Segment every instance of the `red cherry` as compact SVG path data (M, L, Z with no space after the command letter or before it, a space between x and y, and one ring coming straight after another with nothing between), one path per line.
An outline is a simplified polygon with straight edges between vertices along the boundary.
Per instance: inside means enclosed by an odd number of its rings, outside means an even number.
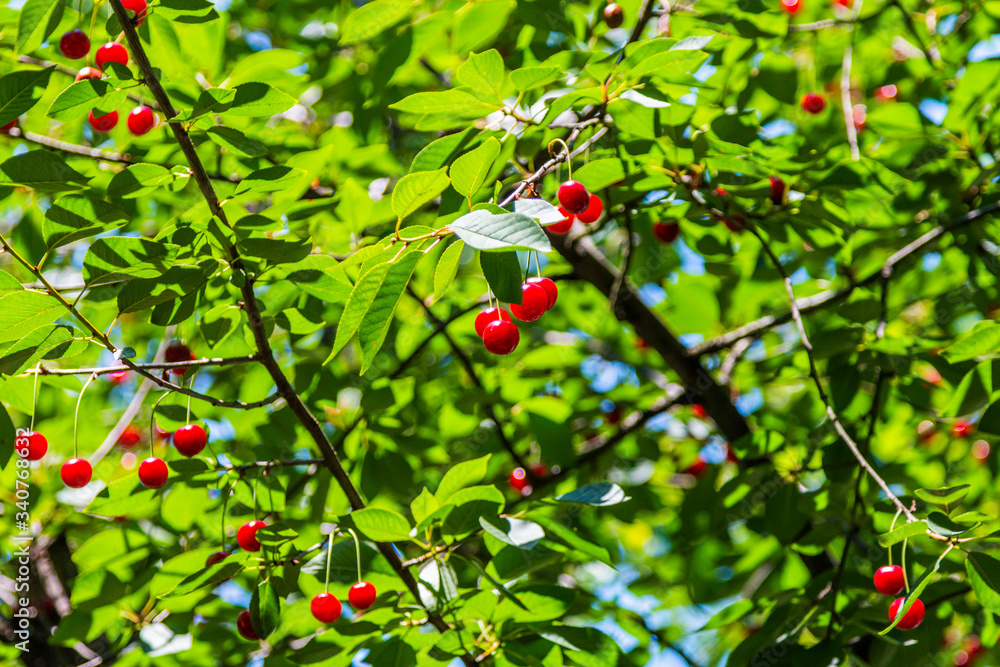
M707 470L708 464L700 457L684 470L684 473L697 477L703 476Z
M905 587L905 579L903 569L898 565L889 565L878 568L874 575L874 586L881 594L894 596L900 593Z
M921 600L916 599L908 611L899 622L896 627L905 630L913 629L920 625L924 618L925 612L925 607ZM901 597L894 600L889 609L889 617L890 621L894 621L906 598Z
M731 447L727 445L726 448L726 460L732 463L739 463L740 459L739 458Z
M245 639L252 641L260 641L260 637L257 635L252 626L250 614L248 610L243 610L238 614L236 622L236 627L239 634Z
M826 105L826 100L822 95L815 93L807 93L801 97L801 105L802 109L811 114L818 114L824 110Z
M734 216L731 218L723 218L722 221L729 230L735 233L743 233L745 226L745 220L739 216Z
M570 180L563 183L560 187L557 194L558 200L562 206L567 212L578 215L586 210L590 203L590 197L589 193L584 185L577 181Z
M692 411L695 417L704 421L707 417L707 413L703 407L699 404L692 404Z
M174 341L166 349L164 355L164 360L169 363L174 363L196 359L188 346L181 342ZM189 369L188 367L178 367L170 369L173 374L181 375L186 373Z
M202 427L194 424L189 424L179 428L173 435L174 444L180 454L186 457L191 457L200 453L205 447L207 443L207 435Z
M546 229L555 234L565 234L571 229L575 218L575 216L567 212L565 208L559 205L558 210L565 218L562 220L548 225Z
M74 458L67 461L62 465L61 472L61 477L65 485L72 488L81 488L89 484L92 478L92 466L86 459Z
M952 427L952 432L955 438L963 438L969 435L973 432L974 428L973 424L965 420L957 420Z
M607 424L613 425L617 425L621 420L622 413L620 409L616 406L610 411L605 415L605 420Z
M657 239L666 244L671 244L678 238L680 230L678 223L665 223L657 221L653 226L653 233Z
M504 321L511 322L511 317L507 310L495 307L491 307L483 310L477 315L475 322L475 332L482 338L485 330L488 325L495 321Z
M117 124L119 119L118 112L115 110L107 114L95 117L93 109L89 113L89 122L93 129L98 132L105 133L110 132Z
M614 29L620 27L623 21L623 10L618 4L612 3L606 6L603 13L605 22L609 28Z
M135 26L141 25L146 18L147 0L122 0L122 5L130 14L133 19Z
M802 0L781 0L781 4L783 9L788 13L792 15L796 14L802 7Z
M28 431L16 438L15 448L21 456L29 461L37 461L42 459L46 453L48 447L47 440L40 432Z
M885 102L897 100L897 95L898 91L896 86L892 84L887 84L876 89L875 94L876 101Z
M76 76L75 81L77 82L88 79L101 79L103 75L100 69L88 66L87 66L82 68Z
M122 384L127 381L129 373L130 372L126 370L122 370L108 375L108 381L114 385L118 386Z
M852 117L856 132L862 132L866 127L866 106L859 104L852 106Z
M128 424L123 430L118 438L117 443L122 449L129 449L135 446L141 441L142 435L140 429L134 425Z
M728 192L724 189L720 187L716 187L714 191L716 195L723 198L728 197Z
M158 489L165 485L168 478L168 471L167 464L161 459L154 457L149 457L143 461L140 465L138 473L140 482L147 488Z
M237 532L237 541L240 547L247 551L256 552L260 550L261 546L260 542L256 538L257 531L267 525L264 521L253 520L242 525Z
M61 38L59 42L59 49L63 56L70 59L78 59L88 55L90 48L90 40L84 32L78 29L74 29L65 33Z
M519 467L513 470L510 475L509 482L511 487L515 490L523 494L527 494L531 492L530 482L527 473L524 469ZM548 472L547 467L541 464L537 464L531 467L532 474L537 478L542 478L546 476Z
M0 127L0 134L9 134L11 130L17 126L17 120L16 118L8 123Z
M522 285L522 304L510 304L510 310L514 317L526 322L534 321L540 318L548 308L549 296L543 287L534 284L526 283Z
M543 288L547 295L548 299L546 310L551 309L556 303L558 296L558 288L555 282L548 278L544 277L532 277L526 281L528 284L537 285Z
M231 553L227 551L218 551L220 552L215 552L208 557L206 561L206 568L210 567L224 560L229 557Z
M328 593L321 593L314 597L311 603L311 611L314 617L322 623L332 623L340 617L342 610L342 604L336 597Z
M773 203L780 206L784 201L784 197L786 189L786 183L778 176L769 176L770 188L770 198Z
M509 354L515 350L519 342L520 337L518 327L511 321L501 320L503 321L492 322L487 325L483 333L483 340L485 348L490 352L497 355L505 355Z
M377 594L375 586L371 582L364 581L354 585L349 589L348 598L349 604L354 608L360 610L366 610L374 604Z
M170 439L173 433L165 430L157 424L154 424L154 434L155 438L159 441L164 441Z
M140 136L146 133L156 125L156 118L152 110L146 106L138 106L132 110L127 118L127 126L130 132L136 136Z
M590 224L596 222L602 215L604 207L603 202L597 195L590 194L589 202L585 210L577 215L577 219L584 223Z
M851 4L851 0L834 0L834 5L845 8L845 9L850 8Z
M129 59L127 50L124 46L115 42L110 42L98 48L95 55L95 63L97 67L103 71L105 64L111 62L117 63L123 65L127 65Z

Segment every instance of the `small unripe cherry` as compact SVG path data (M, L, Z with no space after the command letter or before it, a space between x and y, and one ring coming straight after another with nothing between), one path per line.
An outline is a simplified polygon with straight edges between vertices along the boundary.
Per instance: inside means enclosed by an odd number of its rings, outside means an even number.
M207 434L201 426L194 424L189 424L179 428L173 435L173 442L179 453L186 457L196 456L204 449L207 443Z
M360 610L366 610L372 606L376 600L377 594L375 586L371 582L363 581L354 585L349 589L348 596L349 604L354 608Z
M127 118L127 126L129 130L133 135L138 136L144 135L154 127L156 123L156 118L152 110L146 106L138 106L132 110Z
M110 42L98 48L95 57L95 63L98 68L102 70L107 63L112 62L123 65L127 65L129 59L127 50L124 46L115 42Z
M597 195L591 194L590 196L588 205L585 210L577 215L577 217L581 222L589 224L595 222L601 217L604 208L602 200Z
M620 27L623 21L623 10L618 4L612 3L606 6L603 13L605 22L609 28L614 29Z
M653 224L653 232L658 240L665 244L672 244L679 236L680 231L678 223L666 223L658 221Z
M158 489L165 485L169 476L167 464L163 460L156 457L149 457L140 464L138 474L140 482L147 488Z
M558 288L555 282L546 277L532 277L527 280L526 283L539 286L546 292L548 299L546 311L552 308L556 303L558 296Z
M245 639L252 641L260 641L260 638L253 629L250 614L248 610L243 610L237 615L236 626L238 633Z
M15 444L15 448L20 456L29 461L37 461L43 458L47 451L48 446L47 440L40 432L28 431L17 437Z
M103 75L100 69L89 66L85 66L79 71L75 78L76 82L89 79L101 79Z
M897 623L896 627L903 630L908 630L913 629L920 625L924 618L925 614L925 607L921 600L916 599L901 620ZM894 600L890 607L888 616L890 621L894 621L906 598L901 597Z
M103 133L109 132L117 125L119 118L117 110L114 110L107 114L96 116L92 109L89 113L88 119L91 126L95 131Z
M67 487L74 488L81 488L89 484L92 478L92 466L86 459L76 458L67 460L62 466L60 473L62 480Z
M259 551L262 546L256 537L257 532L262 528L266 527L267 523L257 520L253 520L242 525L237 532L237 541L240 547L246 551L255 552Z
M522 321L534 321L540 318L547 309L548 305L549 297L544 288L534 284L526 283L522 285L522 304L510 304L510 307L512 315Z
M562 220L548 225L546 229L555 234L566 234L572 227L575 217L575 216L569 213L563 206L559 206L558 209L559 213L564 216Z
M824 110L826 106L826 100L822 95L815 93L807 93L801 97L801 105L802 109L811 114L818 114Z
M489 323L483 333L483 342L486 349L493 354L500 355L505 355L509 354L515 350L519 342L520 335L517 326L511 321L502 320Z
M496 307L483 309L477 316L475 322L475 332L482 338L486 328L491 322L504 320L509 322L511 319L510 314L504 309Z
M903 569L898 565L888 565L878 568L874 575L873 580L876 590L885 595L897 595L905 588L905 579Z
M560 187L557 194L558 200L561 206L568 212L577 215L586 210L590 202L590 195L585 186L577 181L571 180L563 183Z
M778 176L769 176L770 192L770 198L773 203L780 206L784 201L786 186L783 180Z
M312 599L310 607L313 615L316 619L322 623L332 623L340 617L342 610L342 604L336 597L328 593L322 593L317 595Z
M59 49L63 56L70 59L78 59L86 56L90 49L90 41L88 37L82 30L76 29L64 33L59 42Z

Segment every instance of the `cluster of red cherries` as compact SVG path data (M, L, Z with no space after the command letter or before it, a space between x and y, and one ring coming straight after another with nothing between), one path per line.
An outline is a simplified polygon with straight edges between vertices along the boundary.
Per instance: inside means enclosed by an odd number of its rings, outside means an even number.
M884 595L893 596L897 595L905 589L905 577L902 568L898 565L888 565L880 568L874 573L874 585L877 590ZM921 600L916 599L906 613L899 621L896 627L905 630L913 629L919 626L925 617L925 606ZM894 621L907 597L896 597L890 606L888 614L890 621Z

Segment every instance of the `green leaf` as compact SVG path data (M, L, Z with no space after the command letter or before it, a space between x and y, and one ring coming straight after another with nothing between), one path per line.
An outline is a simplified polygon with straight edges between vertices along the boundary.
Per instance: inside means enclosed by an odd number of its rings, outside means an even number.
M979 552L970 552L966 560L966 570L969 578L969 582L979 602L985 609L995 612L1000 612L1000 560Z
M404 219L442 193L450 183L446 167L438 170L429 172L417 172L409 174L400 179L393 190L391 203L393 211L399 219Z
M178 251L177 246L170 246L141 238L127 237L108 237L99 239L92 244L84 259L83 274L85 284L93 286L115 282L123 278L153 278L161 275L169 269Z
M925 533L927 529L927 525L921 520L916 522L909 522L900 527L879 536L878 541L880 545L887 547L898 543L908 538Z
M486 0L467 4L458 12L452 34L452 52L461 55L490 45L505 28L511 13L518 4L511 0ZM550 19L541 19L547 22Z
M419 664L416 652L412 646L404 641L402 637L396 636L377 643L364 660L371 665L391 665L395 667L414 667Z
M244 564L235 560L233 555L226 559L209 567L200 570L186 577L171 589L157 595L157 597L166 598L184 596L203 588L213 587L231 578L243 570ZM170 564L168 560L161 572Z
M267 147L262 143L249 137L237 130L225 127L212 127L207 132L208 138L218 145L238 155L248 157L262 157L268 153Z
M410 503L411 512L416 523L419 524L439 508L439 504L436 498L429 491L425 486L419 495Z
M377 542L387 542L408 540L411 528L406 518L396 512L386 509L369 507L351 513L348 518L360 532L370 539Z
M280 613L280 600L274 585L269 578L259 582L252 595L249 608L252 627L257 635L262 638L269 636L278 625Z
M484 531L504 543L522 549L530 549L539 541L545 538L545 532L539 524L529 521L513 518L480 516L478 520Z
M525 215L534 219L544 225L562 221L566 217L560 213L557 207L542 199L516 199L513 205L514 212Z
M424 255L423 251L416 250L408 252L388 265L384 280L382 280L374 297L368 305L358 328L358 338L362 353L362 362L361 373L364 374L370 368L383 344L388 333L396 307L418 262Z
M991 356L1000 351L1000 324L992 321L983 321L976 324L970 332L953 344L943 350L941 353L951 364L972 359L978 357Z
M496 110L496 107L486 104L470 94L459 90L450 90L446 91L421 92L411 95L396 103L389 105L389 108L407 113L420 115L431 114L445 114L455 119L474 118L482 117Z
M933 512L928 515L926 521L928 526L931 531L939 535L946 537L954 537L963 534L974 527L957 523L941 512Z
M130 216L121 209L101 200L77 195L68 195L56 200L45 213L45 220L42 226L42 232L47 248L52 249L85 238L123 226L130 220Z
M496 138L490 137L478 147L455 160L449 171L452 184L456 191L468 198L472 197L482 186L501 149L500 143Z
M631 500L618 485L607 482L602 482L583 486L568 493L555 497L558 501L584 504L598 506L605 506L617 504Z
M917 497L936 507L948 513L955 509L968 494L970 487L967 483L953 487L947 487L936 489L918 489L913 492Z
M218 88L209 88L200 93L192 108L180 111L173 119L174 122L181 121L187 121L199 118L210 113L218 113L228 110L236 97L236 91L232 89Z
M944 557L944 553L935 562L933 566L925 571L907 595L905 601L897 611L897 615L888 627L879 632L880 635L884 635L891 631L906 614L915 602L931 582L932 575L937 572Z
M128 167L114 176L108 186L108 196L114 198L134 199L151 193L160 187L167 186L181 181L186 182L190 177L188 173L183 174L169 171L165 167L153 164L139 163Z
M284 511L286 507L286 491L280 479L273 475L261 475L254 478L244 478L243 482L236 484L234 491L235 498L247 508L254 509L267 513Z
M535 88L544 86L560 79L564 76L562 70L556 67L527 67L514 70L509 74L510 81L519 92L524 92Z
M445 505L454 493L461 489L478 484L485 479L491 455L487 455L479 458L459 463L451 467L442 479L434 495L439 505Z
M625 179L625 175L622 160L615 158L609 158L591 161L574 171L574 178L582 183L592 192L597 192L613 185Z
M284 166L272 166L252 172L243 179L237 187L234 195L238 196L250 193L259 194L281 191L294 184L305 172L301 169Z
M480 252L480 264L489 286L498 300L509 303L520 304L522 299L523 270L515 252Z
M5 469L14 452L17 436L16 430L10 417L2 403L0 403L0 470ZM26 443L22 442L21 445L22 449Z
M0 164L0 185L19 185L43 192L55 192L81 189L90 179L74 170L55 154L45 150L36 150L27 152L10 158Z
M441 610L452 600L458 596L458 582L456 573L447 561L432 559L422 565L419 569L416 576L420 600L424 607L433 613Z
M256 536L259 542L264 546L273 548L294 540L299 536L299 533L279 522L275 524L266 526L257 531Z
M254 117L271 116L285 112L292 108L296 102L294 98L266 83L258 82L248 82L240 84L235 87L235 95L227 107L219 111L230 116L247 117Z
M479 209L463 215L448 226L458 237L474 248L487 251L515 249L526 250L535 250L546 253L551 251L551 246L545 233L536 221L525 215L517 213L496 214L484 209Z
M310 238L298 239L293 237L273 238L262 236L241 239L237 244L240 255L267 260L273 264L288 263L295 263L307 257L313 249Z
M480 525L479 521L481 517L494 517L498 515L504 504L503 494L492 485L479 485L458 490L449 497L448 503L455 506L445 520L442 530L445 534L456 536L463 535L479 529Z
M14 49L15 54L23 54L30 50L28 44L40 45L51 32L54 26L50 27L53 13L58 11L60 17L62 13L62 3L58 0L27 0L21 8L18 14L17 32Z
M47 112L47 116L55 120L68 121L85 116L96 107L98 101L113 90L107 81L99 79L87 79L72 84L64 90L53 100Z
M344 45L370 40L397 23L410 14L413 4L406 0L375 0L362 6L351 13L344 22L339 42Z
M450 245L446 249L442 254L437 265L434 277L434 286L433 299L436 301L441 299L447 292L456 277L462 253L465 246L464 241L457 240Z
M72 344L74 340L74 329L67 325L48 325L35 329L19 340L4 349L4 345L0 343L0 375L13 375L45 358L58 358L74 348ZM86 342L77 339L75 352L79 353L82 349L86 349Z
M34 330L53 323L57 318L67 313L62 304L52 296L35 291L23 290L10 292L0 295L0 342L19 340Z
M31 70L12 72L0 78L0 126L6 125L31 109L38 101L44 92L55 65L39 70Z
M557 539L578 552L590 558L595 559L613 568L614 564L608 550L587 540L572 529L556 519L538 512L534 512L528 515L531 520L539 524L549 536Z
M484 53L472 55L456 70L455 75L459 83L470 88L483 95L491 103L502 106L503 102L499 94L504 81L505 68L502 57L494 48Z

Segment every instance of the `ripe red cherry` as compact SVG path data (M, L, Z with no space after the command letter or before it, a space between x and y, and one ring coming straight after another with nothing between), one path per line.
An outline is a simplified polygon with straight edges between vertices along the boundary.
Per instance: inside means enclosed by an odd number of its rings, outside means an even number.
M679 237L679 224L675 223L665 223L658 221L653 224L653 233L659 241L665 244L671 244Z
M562 206L567 212L578 215L586 210L590 203L590 197L589 193L584 185L577 181L570 180L563 183L560 187L557 194L558 200Z
M37 461L43 458L47 451L47 440L40 432L28 431L16 439L16 449L21 456L29 461Z
M595 222L601 217L604 208L602 200L597 195L591 194L590 196L588 205L585 210L577 215L577 217L581 222L589 224Z
M127 119L127 126L130 132L136 136L140 136L146 133L156 125L156 118L152 110L146 106L138 106L131 111Z
M189 424L180 428L174 433L173 438L174 444L180 454L186 457L191 457L200 453L205 447L207 443L207 435L202 427L194 424Z
M962 438L971 434L975 427L969 422L965 420L957 420L952 427L952 433L957 438Z
M328 593L322 593L315 596L311 602L311 611L314 617L322 623L331 623L335 621L340 617L342 610L342 604L336 597Z
M61 472L61 477L65 485L72 488L81 488L89 484L92 478L92 468L90 463L86 459L74 458L67 461L62 465Z
M685 473L696 477L700 477L704 475L707 470L708 463L699 457L689 466L684 471Z
M807 112L811 114L818 114L824 110L826 105L826 100L822 95L815 93L807 93L801 97L801 107Z
M613 29L620 27L623 21L623 10L618 4L612 3L605 7L604 12L604 18L608 27Z
M849 9L851 5L851 0L834 0L834 5L845 8L845 9Z
M505 309L494 307L482 310L477 316L475 322L475 332L482 338L485 330L488 325L495 321L511 321L510 315Z
M540 286L546 292L548 299L546 310L551 309L555 304L558 297L558 288L555 282L548 278L544 277L533 277L525 281L529 284Z
M558 210L564 217L564 219L555 223L548 225L546 229L555 234L565 234L571 229L575 218L575 216L567 212L565 208L559 205Z
M881 102L886 102L896 100L898 91L896 86L892 84L888 84L877 88L875 92L875 99Z
M139 443L142 437L140 429L134 425L128 424L123 430L118 438L117 443L120 447L127 450L133 447Z
M526 495L531 492L530 482L527 473L524 469L519 467L513 470L510 474L509 483L514 490ZM545 465L538 464L531 467L532 474L537 478L542 478L547 475L548 471Z
M196 359L188 346L181 342L172 342L166 349L164 355L165 362L174 363ZM173 374L181 375L186 373L190 367L177 367L170 369Z
M699 419L703 420L707 419L707 413L701 404L692 404L692 411L695 417Z
M61 38L59 42L59 49L63 56L70 59L78 59L88 55L90 48L90 40L84 32L78 29L74 29L65 33Z
M773 203L780 206L783 202L786 189L786 186L783 180L778 176L769 176L770 188L770 198Z
M898 594L905 588L905 579L903 569L898 565L889 565L878 568L874 575L874 586L881 594L894 596Z
M899 622L896 627L905 630L913 629L920 625L924 618L925 614L925 607L921 600L916 599L908 611ZM904 596L894 600L889 609L889 617L890 621L894 621L905 600Z
M264 521L253 520L242 525L237 532L237 541L240 547L247 551L256 552L260 550L261 546L260 542L256 538L257 531L267 525Z
M127 65L129 59L127 49L122 45L114 42L110 42L100 47L99 47L95 55L95 63L97 67L103 71L105 64L112 62L123 65Z
M108 381L112 384L117 386L123 384L128 378L129 371L123 370L108 375Z
M157 440L160 441L168 440L174 433L167 431L161 427L157 424L154 424L154 435Z
M118 113L116 110L104 115L99 116L95 116L94 112L92 109L89 113L89 122L93 129L98 132L105 133L109 132L117 125L119 118Z
M745 226L745 222L741 216L734 216L731 218L727 217L722 219L722 221L729 230L736 233L743 233Z
M229 557L231 553L227 551L218 551L220 552L215 552L208 557L206 561L206 568L210 567L224 560Z
M168 478L168 470L167 465L163 460L156 457L149 457L143 461L140 465L138 473L140 482L147 488L158 489L165 485Z
M852 118L856 132L862 132L866 127L866 109L865 105L857 104L852 107Z
M17 118L4 125L0 129L0 134L9 134L12 129L17 126Z
M364 581L354 585L349 589L348 598L349 604L354 608L360 610L366 610L374 604L377 595L375 586L371 582Z
M526 283L522 285L522 304L510 304L512 315L520 320L528 322L538 320L544 313L548 307L549 296L543 287L534 284Z
M89 66L85 66L79 71L75 78L76 82L89 79L101 79L103 75L100 69Z
M243 610L237 615L236 626L238 632L243 638L252 641L259 641L260 638L253 629L251 621L249 610Z
M792 15L796 14L802 7L802 0L781 0L781 4L783 9L788 13Z
M130 14L133 19L136 26L141 25L145 19L146 15L147 4L146 0L122 0L122 5Z
M489 323L484 330L483 335L483 340L485 348L493 354L500 355L505 355L509 354L515 350L519 342L520 335L517 326L511 321L503 320Z

